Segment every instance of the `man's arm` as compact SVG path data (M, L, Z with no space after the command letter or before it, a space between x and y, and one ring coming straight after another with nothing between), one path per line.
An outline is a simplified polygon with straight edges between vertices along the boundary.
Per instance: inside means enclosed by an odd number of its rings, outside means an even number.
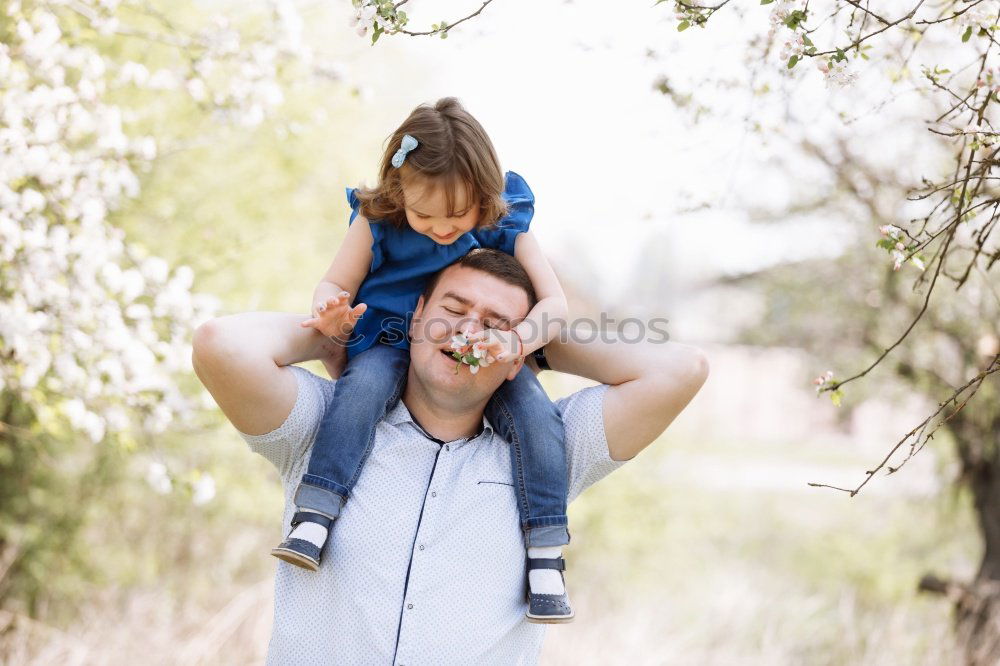
M709 367L707 359L702 351L692 346L672 342L654 343L645 341L634 343L619 341L614 331L604 331L600 336L594 329L577 327L565 342L555 339L545 346L545 355L552 369L584 377L610 386L605 395L603 409L604 426L610 455L613 460L622 461L631 459L658 437L694 397L707 378Z
M299 325L307 316L294 314L262 312L238 314L213 319L199 326L194 335L192 360L195 372L237 430L252 435L267 433L279 427L289 415L296 401L297 383L288 365L309 360L320 359L334 352L335 343L312 328L304 328Z

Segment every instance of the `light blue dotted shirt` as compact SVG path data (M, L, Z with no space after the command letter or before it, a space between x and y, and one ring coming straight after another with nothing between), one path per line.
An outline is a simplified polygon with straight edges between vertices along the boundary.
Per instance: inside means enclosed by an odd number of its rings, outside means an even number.
M478 436L441 445L425 436L401 401L377 426L374 448L328 540L319 572L310 572L281 561L277 562L273 632L266 662L272 666L343 665L443 666L450 664L536 664L546 628L525 621L526 599L525 551L511 477L509 446L484 418L484 429ZM287 526L295 507L291 498L305 468L326 403L332 399L335 383L299 367L292 367L299 385L296 403L283 425L264 435L242 435L252 449L272 462L280 472L285 492L283 526ZM569 473L569 500L622 464L609 457L603 424L603 399L606 385L587 388L557 402L565 423Z

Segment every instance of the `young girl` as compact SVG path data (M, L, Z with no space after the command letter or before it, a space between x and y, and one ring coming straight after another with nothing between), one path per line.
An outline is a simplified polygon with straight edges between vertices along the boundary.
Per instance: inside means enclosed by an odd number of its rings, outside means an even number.
M525 320L509 331L489 327L469 337L485 345L488 361L511 363L540 348L557 333L566 316L566 300L555 276L529 229L534 207L533 194L519 174L502 172L492 144L480 124L453 98L443 98L434 105L420 105L390 137L375 188L346 191L353 210L345 240L313 296L313 318L302 323L335 338L355 324L349 339L344 340L346 359L327 363L333 377L339 375L332 401L319 428L307 471L295 493L296 508L289 537L271 553L287 562L316 571L327 536L371 451L376 426L402 394L408 369L408 327L418 299L430 277L476 247L491 247L515 256L530 276L538 300ZM566 513L567 486L565 445L561 417L529 368L523 367L513 380L502 383L487 406L485 417L512 446L511 459L521 521L528 552L528 620L538 622L567 622L574 617L563 585L561 547L569 542Z

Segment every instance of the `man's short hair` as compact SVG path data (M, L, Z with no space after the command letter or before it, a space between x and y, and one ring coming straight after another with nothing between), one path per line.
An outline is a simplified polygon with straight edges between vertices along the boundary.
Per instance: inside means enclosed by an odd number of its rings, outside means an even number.
M537 302L537 297L529 276L521 264L512 256L501 251L490 248L476 248L432 276L425 287L423 297L425 303L430 299L442 273L455 265L481 271L493 276L506 283L524 290L528 298L528 304L529 312Z

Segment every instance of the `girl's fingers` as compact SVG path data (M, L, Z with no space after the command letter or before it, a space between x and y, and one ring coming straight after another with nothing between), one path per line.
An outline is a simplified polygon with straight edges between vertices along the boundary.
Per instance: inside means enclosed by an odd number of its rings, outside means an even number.
M349 298L349 292L343 291L333 296L329 297L323 301L317 303L316 306L318 308L323 308L335 305L345 298Z
M326 301L327 305L332 306L338 305L343 301L347 301L351 295L347 292L343 291L338 294L327 299Z
M351 316L355 319L360 318L367 309L367 305L364 303L360 303L351 310Z
M327 317L338 318L343 316L350 311L350 309L347 303L339 302L325 309L321 316Z

